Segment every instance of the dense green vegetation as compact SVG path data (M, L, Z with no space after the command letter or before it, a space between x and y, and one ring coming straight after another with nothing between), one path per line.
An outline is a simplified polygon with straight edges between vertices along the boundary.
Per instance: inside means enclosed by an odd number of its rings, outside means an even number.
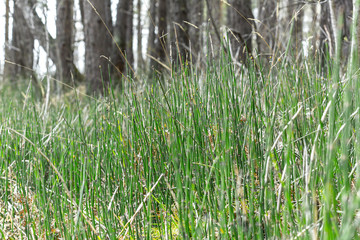
M298 63L276 58L270 69L261 66L244 68L229 63L225 55L221 61L208 62L208 68L202 71L186 68L175 71L162 85L160 81L152 86L135 87L130 83L125 84L123 92L109 91L106 97L98 99L73 93L61 99L53 99L48 111L44 111L44 101L35 94L35 87L2 86L0 110L0 239L56 239L60 238L95 239L138 239L142 238L183 239L302 238L348 239L358 237L360 218L357 214L360 203L360 187L358 162L360 158L359 137L359 88L358 73L350 69L339 74L339 64L329 62L326 74L316 64L306 59Z

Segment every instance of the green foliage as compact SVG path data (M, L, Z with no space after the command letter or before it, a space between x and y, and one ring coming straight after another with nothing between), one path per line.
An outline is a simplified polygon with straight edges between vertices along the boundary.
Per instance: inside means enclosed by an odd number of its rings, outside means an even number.
M55 239L76 237L80 239L149 239L153 238L186 239L254 239L273 238L278 239L301 238L357 238L360 220L357 215L360 198L358 194L359 128L358 110L360 102L355 90L357 86L356 73L342 76L330 69L328 75L321 74L315 63L307 59L295 66L283 59L269 70L260 67L244 69L232 64L225 55L219 62L208 62L208 68L201 72L188 68L173 72L172 78L141 89L125 86L122 95L111 91L106 98L94 99L74 94L61 101L53 101L47 115L43 115L42 100L32 96L32 90L16 91L2 91L0 109L0 215L1 238Z

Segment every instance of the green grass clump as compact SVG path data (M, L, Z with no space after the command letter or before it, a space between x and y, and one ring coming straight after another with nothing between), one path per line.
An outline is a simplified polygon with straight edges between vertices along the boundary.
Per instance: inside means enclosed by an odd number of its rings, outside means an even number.
M327 238L358 238L360 218L357 214L360 204L359 189L359 105L357 71L341 76L336 70L323 74L317 65L306 59L297 65L284 61L267 70L260 67L244 69L233 64L225 57L218 62L210 62L204 72L188 68L174 72L167 81L138 89L125 86L123 93L109 92L108 96L98 99L83 97L75 93L53 103L45 114L43 100L32 95L33 90L16 91L3 87L0 108L0 239L71 239L74 235L78 239L198 239Z

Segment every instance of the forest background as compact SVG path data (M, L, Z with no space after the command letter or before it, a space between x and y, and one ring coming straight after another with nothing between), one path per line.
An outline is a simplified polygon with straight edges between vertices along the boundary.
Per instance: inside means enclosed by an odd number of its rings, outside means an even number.
M103 7L103 25L109 24L108 29L104 26L97 27L109 36L102 38L98 45L103 45L107 42L108 48L95 50L108 59L113 76L116 71L119 75L123 74L128 64L133 68L149 71L155 67L154 62L163 63L168 66L175 58L168 52L176 47L174 29L179 26L178 34L179 46L191 51L192 59L199 60L211 47L213 52L218 52L221 47L220 39L224 37L231 40L233 53L246 43L247 47L246 51L256 56L275 56L284 51L287 42L292 35L292 51L297 56L302 55L306 57L310 51L312 56L324 52L327 41L333 54L335 47L334 36L331 21L331 12L328 5L320 1L291 1L287 0L277 1L237 1L231 2L210 0L206 1L140 1L107 1L100 3L99 7ZM71 72L75 78L83 78L86 74L90 83L94 82L95 73L86 72L85 65L87 60L85 49L90 51L86 44L85 27L85 10L89 13L90 9L84 9L84 1L54 1L44 2L40 1L28 2L5 0L1 21L3 32L1 42L4 48L1 52L1 66L5 75L14 76L23 74L24 69L17 68L12 64L4 64L4 58L14 63L20 59L17 64L27 67L43 74L48 70L61 81L69 82L69 76L61 71ZM334 0L334 18L343 15L345 22L342 32L345 46L349 39L352 5L350 0L342 2ZM21 24L20 18L15 16L24 10L14 11L14 2L20 8L32 11L25 17L29 18L25 28L20 29L17 25ZM32 35L30 44L22 43L26 37L26 33ZM119 49L130 58L127 64ZM46 59L50 59L50 69L46 69ZM18 32L18 40L12 38L13 32ZM88 67L88 71L99 63L99 61ZM47 39L50 53L46 55ZM163 45L159 40L163 33L164 39ZM64 25L56 24L57 17ZM65 31L70 28L65 24L72 24L71 31ZM45 28L50 35L46 39ZM161 6L165 6L165 11L161 12ZM291 30L293 35L286 34ZM245 56L239 56L243 61ZM95 9L97 4L94 0Z

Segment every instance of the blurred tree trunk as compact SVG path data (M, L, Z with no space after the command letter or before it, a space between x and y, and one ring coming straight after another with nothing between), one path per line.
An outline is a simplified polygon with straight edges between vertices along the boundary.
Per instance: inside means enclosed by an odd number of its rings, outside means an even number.
M290 50L296 59L300 53L301 54L302 50L303 26L303 17L304 13L303 9L303 5L304 4L296 2L290 1L287 3L289 4L288 9L288 22L291 23L292 28L291 37L291 48Z
M24 48L29 49L20 53L20 48L13 48L10 43L8 51L10 51L7 55L9 60L15 61L13 55L15 54L17 58L23 58L20 56L29 52L32 56L27 59L33 59L33 46L34 39L38 40L41 47L45 50L47 49L48 41L50 46L48 56L56 66L57 69L60 69L59 65L57 49L57 40L53 38L47 30L46 26L38 15L34 6L34 2L27 0L16 0L14 6L14 17L15 18L15 8L17 10L16 15L20 16L15 19L14 18L13 28L14 28L13 33L13 41L19 42L19 36L21 36L20 41L24 47ZM74 77L74 79L82 79L83 77L76 67L72 61L72 66ZM10 71L10 74L12 69L20 68L18 66L9 66L10 64L6 64L6 66L4 69L4 73ZM33 60L27 60L28 64L32 69ZM34 72L31 73L27 70L27 75L31 74L35 77ZM25 56L22 61L25 61ZM14 74L10 75L14 76Z
M5 59L10 59L9 56L10 44L11 44L9 40L9 27L10 9L10 1L8 0L6 0L5 5L5 50L4 48L5 54ZM3 73L5 76L5 72L3 69Z
M141 0L137 0L137 37L137 53L138 51L137 58L137 65L138 69L141 69L143 66L142 46L142 29L141 12L142 11L141 4Z
M158 55L159 61L164 62L166 62L167 36L168 31L167 26L168 28L167 15L167 0L159 0L158 9L158 18L157 22L158 26L158 38L156 44L156 51Z
M107 16L111 16L111 12L106 12L107 8L107 1L101 0L92 0L92 3L96 10L96 13L90 4L86 1L84 3L85 37L85 71L87 80L89 83L89 89L88 87L90 93L98 92L102 93L104 83L107 88L109 81L108 65L109 65L107 60L101 56L109 57L111 49L111 39L107 30L102 21L100 17L106 22ZM100 16L99 18L98 13Z
M188 59L189 55L189 37L188 33L189 25L185 22L189 22L188 13L188 9L187 5L188 1L180 0L170 0L171 22L170 26L171 30L171 54L172 62L176 64L181 62L184 63Z
M312 36L311 45L309 51L309 55L312 56L316 56L317 54L318 49L319 33L320 32L318 27L317 24L319 20L317 12L317 4L312 4L311 7L312 22L310 28L311 26L311 31L310 29Z
M155 42L156 40L155 35L156 37L155 28L156 24L157 26L157 17L158 15L156 10L157 10L156 6L157 0L150 0L149 17L150 18L149 23L149 31L147 49L147 54L152 57L157 58ZM150 58L149 62L150 68L150 69L154 67L156 65L156 61Z
M321 53L321 60L323 64L327 54L328 53L332 54L334 47L334 41L331 24L330 13L329 6L327 2L325 2L321 4L321 8L320 29L320 42L319 46Z
M227 20L230 31L228 34L230 40L232 53L235 58L244 63L246 63L248 57L252 52L252 29L255 25L253 20L254 18L251 7L251 0L228 0L230 6L227 7Z
M221 43L219 38L220 37L216 35L216 31L220 32L220 28L222 24L222 5L220 0L205 0L209 2L209 6L207 6L207 19L209 27L210 36L211 40L207 45L210 45L210 49L206 51L210 51L213 53L213 57L217 56L218 54L218 50L220 49ZM214 21L212 24L210 17L210 13L212 17ZM216 28L218 29L213 29Z
M337 40L335 36L341 32L341 36L339 36L341 40L341 48L342 56L346 58L349 52L350 46L351 31L352 11L352 0L333 0L333 1L322 3L321 8L321 16L320 25L321 29L320 40L320 48L325 55L329 51L331 57L335 54L335 44ZM333 16L331 14L330 4L332 4ZM342 25L339 24L340 17L342 20ZM336 33L333 32L336 31Z
M163 68L160 63L166 64L167 50L166 52L167 46L167 28L168 10L167 8L168 4L168 0L151 0L149 12L150 16L150 21L148 43L148 48L147 53L151 56L150 61L150 69L160 72L164 69ZM155 33L155 28L157 30Z
M360 57L360 16L359 17L357 23L357 36L358 52L358 62L360 63L359 59ZM358 14L360 15L360 7L358 10L359 12Z
M259 19L260 21L258 30L261 36L262 37L258 37L258 42L260 53L268 56L272 56L275 50L277 36L278 30L277 5L277 0L259 0Z
M127 23L128 25L126 35L127 38L126 49L127 56L129 63L130 66L133 67L134 63L133 40L134 32L133 30L134 26L133 22L134 18L134 1L132 0L130 1L128 0L128 4L130 5L128 14L127 15Z
M81 22L83 26L85 26L85 22L84 17L85 19L84 14L85 16L84 11L84 0L79 0L79 6L80 12Z
M352 0L344 0L344 26L342 38L343 42L342 43L342 55L344 58L348 58L346 57L349 56L351 47L351 29L352 23L353 5Z
M133 0L120 0L117 6L117 16L114 31L114 38L122 52L122 54L115 46L113 53L114 54L112 60L115 65L122 75L123 72L124 74L127 67L127 62L132 66L133 61L132 40L132 34L133 30L132 29L133 25L132 21L133 17L132 15L133 7ZM123 58L126 57L127 61Z
M73 71L73 65L74 67L73 60L73 10L74 4L73 0L57 0L57 8L56 29L57 53L58 57L57 74L57 78L62 82L69 84L71 83L71 74Z
M49 58L57 65L58 63L57 61L58 59L56 47L56 39L53 38L47 30L47 28L40 18L37 14L36 10L31 1L25 0L16 0L16 6L21 10L24 17L27 20L23 26L27 28L35 39L39 41L40 46L45 50L49 41L50 48L48 54Z
M204 5L203 0L190 0L190 4L191 8L189 9L190 13L190 14L189 18L190 22L193 26L189 26L189 32L191 47L191 56L196 58L193 60L199 59L201 58L201 54L202 32L202 26L204 15Z
M24 18L23 12L19 5L14 1L13 25L12 28L12 39L11 44L12 45L8 46L7 56L6 56L11 63L6 62L4 68L4 77L7 78L15 79L19 77L25 77L33 74L33 72L27 69L33 69L33 62L34 56L33 52L34 48L34 38L27 24L28 19ZM32 0L27 3L33 5Z
M112 17L111 0L104 0L106 5L105 6L105 12L106 14L104 18L105 23L112 35L114 31L114 28L112 18ZM84 0L86 1L88 0Z
M10 9L10 1L8 0L6 0L5 5L5 44L8 44L9 42L9 25Z

